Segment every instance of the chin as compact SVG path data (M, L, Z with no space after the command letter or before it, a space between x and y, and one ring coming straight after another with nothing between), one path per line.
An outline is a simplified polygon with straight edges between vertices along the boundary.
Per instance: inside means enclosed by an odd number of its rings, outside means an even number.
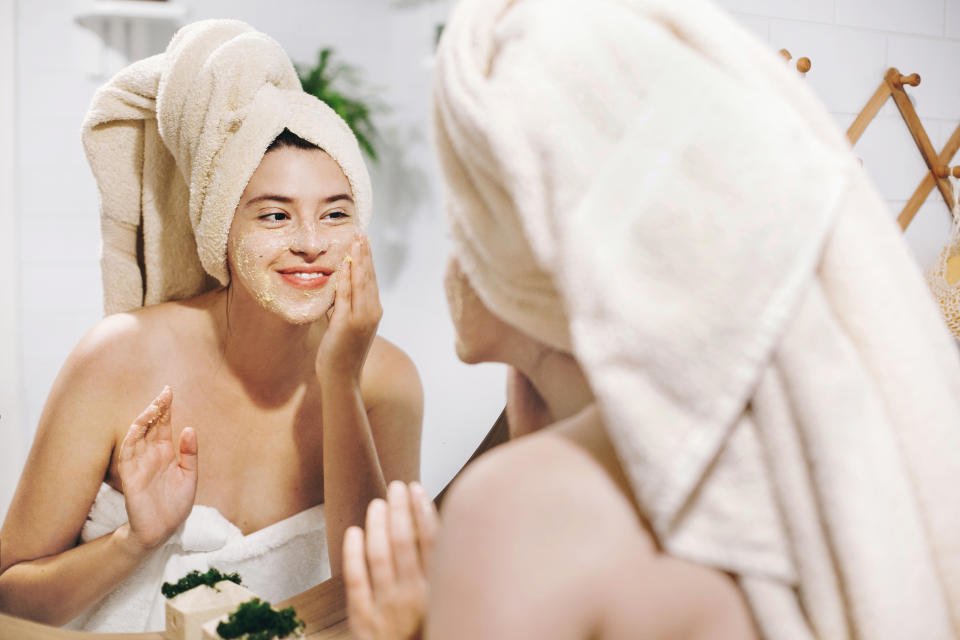
M284 320L285 320L290 324L298 326L310 325L320 320L325 314L303 314L299 315L293 314L281 314Z
M478 349L457 337L455 341L455 350L458 358L466 364L477 364L491 361L484 357L483 351Z
M286 305L276 301L271 304L267 305L267 309L287 322L294 325L305 325L312 324L326 317L333 304L332 300L315 300L311 304L291 305Z

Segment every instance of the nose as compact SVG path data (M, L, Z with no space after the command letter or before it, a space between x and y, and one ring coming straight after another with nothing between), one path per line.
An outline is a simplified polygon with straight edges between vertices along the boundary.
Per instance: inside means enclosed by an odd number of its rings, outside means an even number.
M304 222L295 229L290 246L290 251L302 257L307 261L310 262L325 253L329 245L329 241L319 224L308 222Z

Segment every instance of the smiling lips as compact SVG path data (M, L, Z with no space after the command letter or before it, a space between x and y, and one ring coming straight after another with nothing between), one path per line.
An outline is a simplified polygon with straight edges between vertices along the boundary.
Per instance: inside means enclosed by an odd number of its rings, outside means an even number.
M297 267L279 270L278 273L283 280L295 288L307 290L322 288L328 281L333 271L330 269L322 267Z

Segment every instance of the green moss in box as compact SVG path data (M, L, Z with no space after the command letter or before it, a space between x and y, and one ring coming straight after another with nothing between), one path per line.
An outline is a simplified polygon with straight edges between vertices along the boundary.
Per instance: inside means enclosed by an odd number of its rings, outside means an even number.
M182 593L201 585L213 586L219 582L224 580L228 580L237 584L241 584L241 579L238 573L223 574L215 568L210 568L207 572L201 573L195 570L191 572L182 578L175 584L166 582L162 585L161 592L166 598L170 599Z
M273 638L284 638L304 628L306 623L296 618L294 607L289 607L280 611L273 610L269 602L261 601L258 597L240 605L237 610L230 614L227 621L219 623L217 627L217 633L223 638L228 640L238 638L246 640L269 640Z

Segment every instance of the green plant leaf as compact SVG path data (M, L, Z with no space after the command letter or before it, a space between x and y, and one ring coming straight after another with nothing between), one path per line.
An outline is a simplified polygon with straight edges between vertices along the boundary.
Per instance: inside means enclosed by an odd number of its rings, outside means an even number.
M197 570L192 571L175 583L164 582L161 588L162 595L169 599L174 597L179 594L201 585L213 586L219 582L226 580L232 581L237 584L241 584L241 579L238 573L223 574L215 568L210 568L207 572L201 573Z
M303 90L329 105L350 127L357 139L359 146L374 162L378 158L375 145L378 134L372 119L374 107L358 97L348 95L345 85L358 85L356 68L344 63L333 61L333 48L321 48L318 53L315 66L295 65Z

